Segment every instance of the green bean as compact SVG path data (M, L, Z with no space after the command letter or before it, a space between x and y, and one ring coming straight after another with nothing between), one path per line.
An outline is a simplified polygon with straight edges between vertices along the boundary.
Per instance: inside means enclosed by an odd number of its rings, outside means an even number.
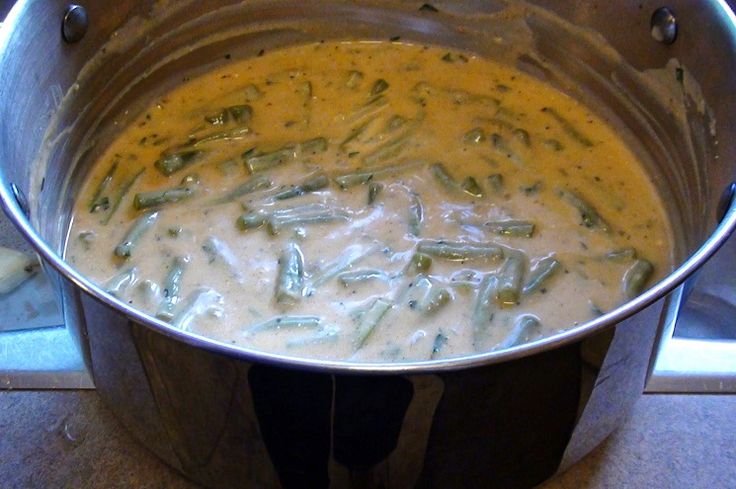
M418 194L414 192L410 192L410 200L408 221L409 231L413 236L419 236L424 219L424 206Z
M280 233L283 228L289 227L328 223L332 222L349 220L349 215L343 211L329 209L323 212L299 215L281 216L274 214L267 219L266 223L269 233L274 236Z
M179 202L187 199L193 196L195 192L193 188L189 186L180 186L172 188L137 193L134 198L134 207L138 210L147 209L153 207L159 207L167 204Z
M256 324L249 327L244 331L244 334L251 335L262 332L276 330L283 328L289 329L304 328L317 328L322 324L322 320L319 316L296 315L284 315L275 317L261 323Z
M406 118L400 115L394 115L387 121L385 129L386 132L391 132L396 130L404 126L408 121Z
M242 123L246 123L251 120L253 111L251 106L247 105L235 105L224 109L219 113L213 116L205 116L205 121L213 125L220 125L225 124L232 118L235 122Z
M379 79L374 82L370 94L374 96L380 94L389 88L389 85L387 81L383 79Z
M332 262L325 265L319 270L313 274L310 283L310 288L315 288L320 286L330 280L336 277L350 268L355 264L375 251L375 247L372 246L366 247L359 245L354 245L349 247L336 259Z
M493 273L488 273L483 278L479 286L474 303L471 321L473 328L474 345L478 350L482 349L482 344L485 340L486 332L490 324L493 320L495 310L494 303L498 285L498 279Z
M282 253L278 263L279 265L275 298L277 303L293 304L297 302L301 299L304 286L304 260L303 255L298 245L294 243L289 243Z
M214 236L208 236L204 241L202 245L202 249L207 256L210 264L217 262L222 262L236 279L241 277L239 270L237 258L224 241L221 240Z
M428 315L434 313L453 300L452 293L445 288L433 285L426 293L417 305L416 309L423 314Z
M524 165L524 159L510 147L504 137L497 133L493 133L490 137L491 142L494 149L499 153L518 165Z
M498 275L497 300L502 307L506 307L518 304L521 292L523 275L525 266L525 261L524 256L520 253L515 253L508 256Z
M156 318L166 321L171 321L174 317L174 311L176 306L181 300L180 295L181 283L183 275L190 261L188 257L182 257L178 256L173 258L167 275L163 284L164 290L163 289L164 298L159 307L156 314Z
M161 155L163 156L155 162L154 165L163 176L169 176L174 173L181 170L197 161L203 154L203 152L199 150L186 150L184 151Z
M244 87L244 92L246 100L250 102L258 100L262 98L263 94L257 86L253 84L249 84Z
M418 10L422 12L438 13L439 11L437 8L432 5L428 3L425 3L420 6Z
M522 295L529 295L537 291L544 291L543 286L561 267L561 263L557 259L552 256L548 256L538 261L534 268L530 270L527 280L522 289Z
M239 216L236 222L237 227L242 231L259 228L267 222L269 216L262 212L257 211L251 212Z
M491 221L484 224L485 228L494 233L505 236L514 237L524 237L528 238L532 237L535 229L535 224L529 221L513 220L508 220L504 221Z
M325 152L328 148L328 142L326 138L322 137L318 137L302 142L299 146L299 150L302 155L313 155Z
M383 111L383 109L389 104L384 95L379 95L374 97L373 97L365 104L364 104L346 118L346 122L353 123L361 120L367 117L372 117Z
M95 213L101 210L107 210L109 207L109 197L104 195L113 179L118 167L118 160L116 159L113 163L108 171L99 183L94 192L89 202L89 213Z
M122 298L129 287L137 280L138 270L136 267L129 267L113 277L106 283L105 290L111 295L117 298Z
M432 352L429 359L435 359L439 355L441 351L448 341L448 337L441 332L443 331L440 330L433 341Z
M131 255L138 242L142 237L155 223L159 216L159 212L156 211L152 212L148 212L137 219L130 228L120 243L115 247L114 254L119 257L125 258L129 258Z
M388 280L389 278L388 274L380 270L374 269L365 269L363 270L348 271L340 273L337 277L340 282L343 286L348 287L360 282L364 282L374 280Z
M329 186L329 179L326 174L320 171L308 177L300 183L292 186L291 188L281 191L272 196L273 199L278 200L284 200L301 196L305 194L321 190Z
M406 270L412 274L420 274L428 272L431 267L432 263L432 258L427 254L419 252L415 252L412 256Z
M210 288L199 288L191 293L182 303L173 317L170 322L173 326L185 331L189 330L192 323L198 318L206 314L217 316L222 315L223 296Z
M487 179L493 191L497 194L502 194L504 187L504 180L503 175L497 173L489 176Z
M475 197L483 197L483 191L478 182L471 176L467 176L463 181L460 186L463 191L468 194Z
M565 133L584 147L592 147L594 144L589 138L582 133L568 120L551 107L545 107L541 111L551 116L561 127Z
M139 307L141 307L145 310L155 307L161 302L161 293L160 288L157 283L151 280L144 280L136 285L134 293L140 301Z
M377 326L389 310L393 307L393 303L383 298L378 298L373 303L369 309L363 313L359 320L358 329L356 337L356 350L362 348Z
M606 221L602 218L593 205L590 204L577 194L569 190L558 188L557 191L558 195L565 201L579 211L581 218L581 224L588 228L592 228L596 227L605 232L610 232L610 228Z
M78 234L77 238L80 242L85 250L89 250L94 242L96 238L96 233L93 231L83 231Z
M289 339L286 344L287 348L302 347L320 344L336 340L340 331L339 327L335 325L328 325L330 324L322 326L312 335Z
M367 201L369 206L373 205L381 192L383 188L383 184L372 182L368 186L368 197Z
M496 346L493 350L504 350L510 348L535 340L541 336L541 325L538 318L532 315L526 315L526 314L519 317L514 327L507 337Z
M504 257L504 251L500 246L493 244L480 244L453 242L441 240L437 241L428 241L421 241L417 247L417 251L434 257L447 259L453 261L463 261L475 259L498 259Z
M339 144L339 148L344 151L349 144L357 139L364 134L372 123L376 120L377 116L373 116L364 122L353 128L350 132Z
M448 52L440 58L444 61L450 63L454 63L459 61L468 62L468 58L462 54L455 54Z
M654 267L651 262L645 259L637 259L631 267L626 272L622 281L622 286L625 298L628 300L632 299L641 294L654 271Z
M224 140L225 141L238 140L251 133L249 127L239 127L226 131L220 131L203 136L200 138L190 141L189 147L198 148L203 145L211 142Z
M406 131L405 133L398 136L391 140L387 141L371 152L364 157L363 156L363 161L366 165L371 166L396 156L401 152L411 136L411 131Z
M266 153L260 153L248 151L242 155L246 167L250 173L266 170L282 164L286 162L294 160L297 156L297 148L294 146L288 146Z
M555 152L559 152L564 150L564 145L559 141L555 139L546 139L543 144L546 148Z
M332 177L342 190L354 186L369 183L375 179L382 178L386 176L401 172L423 163L422 161L413 161L397 165L393 165L370 169L354 171L349 173L340 174Z
M436 181L438 182L447 189L451 191L456 191L458 188L457 182L454 179L449 173L447 169L443 163L437 162L430 165L429 169Z
M145 171L145 168L141 168L139 171L121 185L120 189L111 205L110 209L105 218L102 219L101 224L107 225L121 204L126 195L130 192L131 188L135 185L138 180Z
M361 83L364 78L364 76L362 72L354 70L351 70L348 74L347 80L345 84L347 88L353 89L357 87Z
M595 317L599 317L605 314L605 313L596 303L591 300L588 301L590 308L591 314Z
M531 138L529 133L525 129L517 128L512 131L512 133L517 139L519 141L527 148L531 147Z
M302 81L297 87L297 93L298 93L304 97L311 97L313 94L313 90L312 83L309 81Z
M217 205L227 203L252 192L270 188L273 184L270 178L264 175L254 175L248 180L216 200L212 201L211 205Z
M635 248L631 247L624 248L613 250L608 252L603 255L603 259L608 261L619 262L623 262L636 259L637 257L637 252Z
M486 137L484 132L482 128L478 127L472 129L465 134L462 139L466 143L478 144L484 141Z

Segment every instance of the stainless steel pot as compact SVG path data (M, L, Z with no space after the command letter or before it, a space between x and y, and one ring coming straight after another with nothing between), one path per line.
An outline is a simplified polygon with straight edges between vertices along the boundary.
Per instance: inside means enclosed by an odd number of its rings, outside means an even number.
M6 21L0 40L0 196L5 211L42 258L62 290L67 326L74 331L101 398L140 441L183 474L210 487L530 487L571 465L602 441L619 423L640 394L651 367L653 346L663 324L675 318L683 292L679 285L708 259L736 226L736 206L730 186L735 174L736 141L734 137L736 46L734 16L723 2L671 1L678 28L673 44L674 18L661 12L655 17L657 40L650 33L655 5L649 2L535 1L580 28L534 9L519 17L500 14L501 1L436 2L439 12L418 8L422 2L264 1L155 2L126 0L89 2L84 11L57 0L19 1ZM451 45L503 58L592 103L620 125L642 156L665 199L676 230L676 249L682 265L640 297L594 321L509 351L416 364L355 364L292 358L246 350L178 330L132 309L103 292L61 260L71 204L87 167L103 145L114 120L126 120L126 107L136 107L183 76L224 61L225 55L244 56L275 46L330 37L395 37Z

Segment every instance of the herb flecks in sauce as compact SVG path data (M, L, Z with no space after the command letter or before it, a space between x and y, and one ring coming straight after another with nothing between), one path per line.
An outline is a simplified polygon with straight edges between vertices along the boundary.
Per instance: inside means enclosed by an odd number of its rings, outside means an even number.
M593 318L642 292L671 267L670 229L659 200L641 166L613 129L581 104L522 73L464 52L404 44L397 40L374 43L322 43L260 53L258 57L235 62L184 84L155 102L114 141L98 161L77 203L71 236L95 236L68 240L67 258L114 295L174 325L227 342L294 355L361 361L428 360L514 347ZM430 15L437 9L427 3L419 9Z

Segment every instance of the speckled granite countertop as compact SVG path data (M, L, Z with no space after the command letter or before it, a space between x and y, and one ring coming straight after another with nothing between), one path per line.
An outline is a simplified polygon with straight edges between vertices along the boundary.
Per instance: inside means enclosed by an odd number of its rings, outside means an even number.
M7 489L99 488L194 489L198 487L167 467L134 441L103 406L94 391L0 391L0 487ZM638 402L630 419L601 446L568 472L542 485L541 489L655 488L736 488L736 396L680 396L646 395Z

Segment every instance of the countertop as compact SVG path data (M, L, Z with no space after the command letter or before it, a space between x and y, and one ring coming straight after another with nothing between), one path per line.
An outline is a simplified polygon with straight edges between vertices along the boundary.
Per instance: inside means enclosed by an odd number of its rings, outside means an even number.
M94 391L0 391L0 486L4 489L21 489L89 488L93 489L140 488L195 489L199 487L161 463L129 435L102 404ZM569 471L542 485L539 489L662 488L736 488L736 396L674 395L645 395L638 401L629 420L604 443Z

